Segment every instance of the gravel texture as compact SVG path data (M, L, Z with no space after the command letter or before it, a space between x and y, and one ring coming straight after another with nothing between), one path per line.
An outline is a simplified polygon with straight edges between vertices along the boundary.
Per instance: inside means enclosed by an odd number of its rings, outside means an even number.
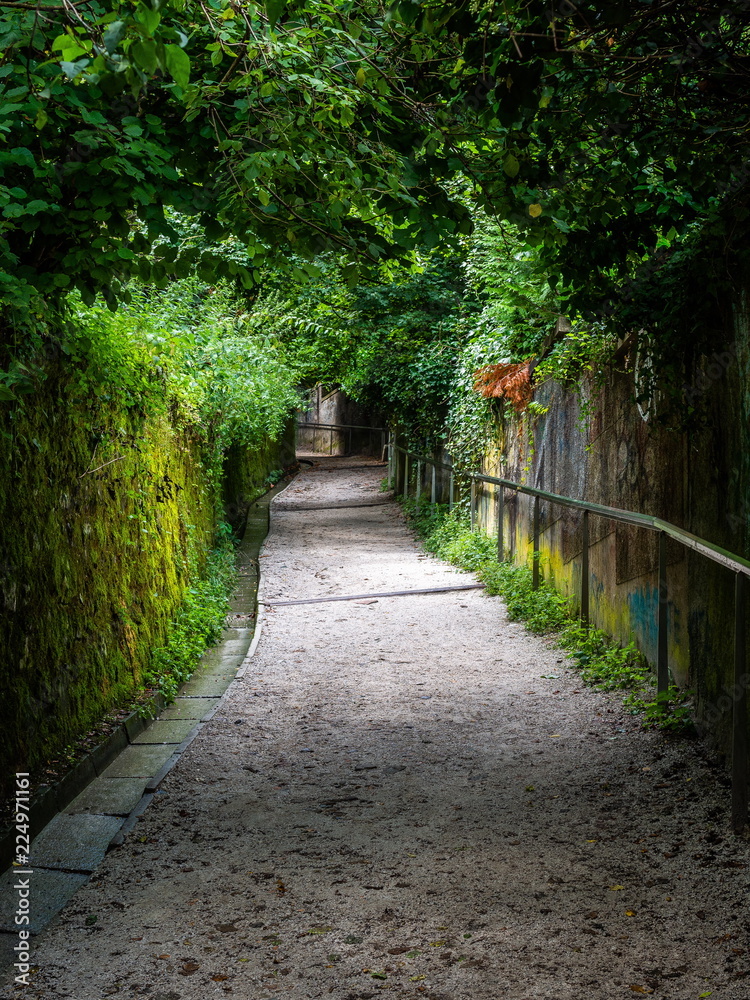
M506 617L501 599L473 591L265 609L262 638L242 680L235 681L214 719L190 746L131 835L34 944L36 971L31 987L6 986L1 996L98 1000L110 996L171 1000L207 1000L215 997L365 1000L379 996L459 1000L610 1000L644 994L671 1000L750 1000L748 845L729 833L728 788L699 741L670 742L622 712L619 698L586 689L551 639L532 637ZM261 558L263 596L269 600L363 593L464 583L471 578L420 552L398 509L379 489L383 466L352 459L324 459L298 477L273 504L271 531Z

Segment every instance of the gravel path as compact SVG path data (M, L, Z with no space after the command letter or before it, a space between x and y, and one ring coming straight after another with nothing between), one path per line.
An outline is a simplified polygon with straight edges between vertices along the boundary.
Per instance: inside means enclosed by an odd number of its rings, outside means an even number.
M5 988L2 997L76 998L145 997L149 1000L207 1000L214 997L366 1000L380 995L430 1000L610 1000L642 994L674 1000L750 998L748 939L748 845L729 834L728 792L698 743L672 744L621 712L618 698L586 690L554 645L508 622L500 599L469 592L267 608L258 650L211 723L195 740L123 847L114 852L33 947L38 970L30 988ZM384 467L351 459L323 460L300 476L273 504L272 528L261 559L263 597L270 600L460 584L471 578L420 552L396 507L378 490Z

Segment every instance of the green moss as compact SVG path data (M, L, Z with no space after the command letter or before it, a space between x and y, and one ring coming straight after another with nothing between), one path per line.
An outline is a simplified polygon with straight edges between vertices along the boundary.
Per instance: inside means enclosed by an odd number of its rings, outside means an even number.
M82 399L70 379L60 375L49 378L25 405L0 411L0 631L3 739L0 757L4 777L18 769L33 772L54 754L91 728L107 711L133 697L145 679L153 650L164 646L191 586L203 577L221 506L220 490L205 458L204 445L189 428L172 429L166 412L150 415L96 393ZM271 444L236 468L229 456L231 489L239 496L250 495L279 463L279 447Z
M224 522L219 529L220 543L209 553L205 574L190 587L174 619L168 626L166 644L152 651L149 660L149 669L144 680L149 687L157 690L170 701L174 699L181 683L189 679L205 649L219 640L224 630L230 595L237 578L235 563L235 546L231 537L231 528Z

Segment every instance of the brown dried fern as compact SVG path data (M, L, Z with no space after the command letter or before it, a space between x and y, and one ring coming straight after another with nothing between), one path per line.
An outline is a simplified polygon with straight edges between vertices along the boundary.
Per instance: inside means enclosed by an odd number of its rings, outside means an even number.
M505 398L511 403L517 412L521 412L528 406L532 399L533 393L531 378L530 362L508 363L484 366L475 373L474 389L486 398Z

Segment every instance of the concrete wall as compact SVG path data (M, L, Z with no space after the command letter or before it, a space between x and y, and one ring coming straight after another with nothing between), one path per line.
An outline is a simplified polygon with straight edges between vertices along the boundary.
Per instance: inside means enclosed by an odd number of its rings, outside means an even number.
M383 447L382 435L375 431L369 431L362 428L379 428L385 426L381 415L365 409L351 399L339 388L329 391L320 385L311 390L307 409L299 416L298 439L297 448L299 453L336 455L365 454L380 457ZM355 425L352 429L343 430L324 428L305 427L305 423L322 424Z
M578 393L550 384L536 390L535 401L548 408L546 415L498 419L496 447L485 459L484 472L556 493L658 516L747 559L750 504L750 322L744 305L737 310L733 342L705 362L688 391L708 409L705 427L690 434L666 429L655 421L659 399L648 408L636 404L634 357L624 360L625 370L611 375L603 385L583 384ZM699 715L726 750L731 719L734 610L734 576L729 571L669 540L667 549L669 664L676 681L697 691ZM656 660L658 595L656 533L590 516L590 583L591 619L597 625L626 644L632 636L652 664ZM541 565L543 577L579 604L583 520L577 511L541 502ZM506 491L504 531L516 563L531 563L533 498ZM494 532L498 521L493 487L487 487L479 506L479 522Z

